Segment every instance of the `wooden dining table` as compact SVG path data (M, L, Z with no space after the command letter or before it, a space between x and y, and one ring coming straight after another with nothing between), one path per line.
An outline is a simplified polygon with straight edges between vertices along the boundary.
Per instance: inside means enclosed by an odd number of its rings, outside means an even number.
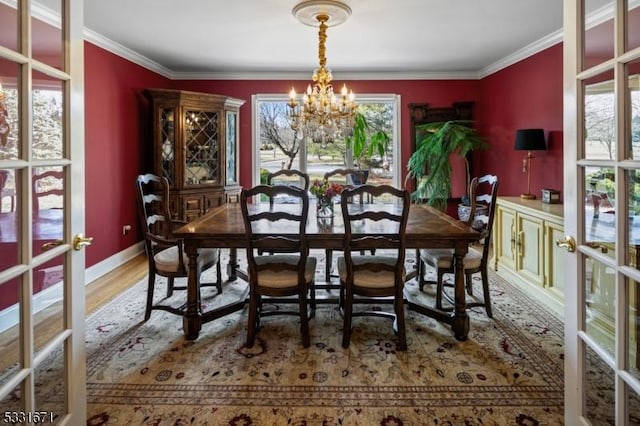
M235 301L202 313L197 266L198 248L231 248L228 274L230 279L235 279L239 274L235 250L247 247L247 238L240 205L236 203L228 203L215 208L199 218L181 227L174 232L174 236L184 240L185 251L189 259L186 308L183 317L183 329L187 340L197 339L203 324L217 319L244 308L248 290ZM411 204L406 231L406 248L454 248L455 280L454 306L452 311L443 311L421 304L405 292L406 303L409 309L427 315L450 325L457 340L466 340L469 329L469 318L466 311L466 298L463 259L468 250L469 244L480 239L480 233L467 225L430 206L422 204ZM317 219L311 209L306 229L310 248L339 250L343 249L344 225L340 211L331 219ZM273 234L284 234L291 233L291 228L270 224L258 233ZM373 227L359 230L360 234L377 234L385 230ZM255 203L250 206L251 210L269 209L268 203ZM389 204L385 208L399 210L400 206ZM368 204L361 204L359 208L367 209Z

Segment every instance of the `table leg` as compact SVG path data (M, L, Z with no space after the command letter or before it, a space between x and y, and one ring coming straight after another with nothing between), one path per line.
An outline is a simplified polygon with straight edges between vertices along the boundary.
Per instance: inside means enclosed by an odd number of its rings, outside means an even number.
M455 301L454 316L452 324L452 329L457 340L463 341L467 339L468 332L470 327L469 322L469 318L466 311L466 292L465 285L464 264L463 260L468 250L468 246L456 246L454 258L455 266Z
M237 275L238 264L237 259L237 248L229 248L229 261L227 267L228 281L234 281L238 278Z
M187 299L186 310L183 319L183 329L187 340L194 340L198 337L202 324L202 318L197 261L198 252L196 243L185 242L185 251L188 257L188 270L187 293Z

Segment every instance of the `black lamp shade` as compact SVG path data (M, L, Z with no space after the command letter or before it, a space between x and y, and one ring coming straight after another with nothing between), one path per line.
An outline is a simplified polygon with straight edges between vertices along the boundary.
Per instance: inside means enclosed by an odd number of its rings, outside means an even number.
M516 132L515 146L515 150L525 150L529 151L534 150L546 150L546 144L543 129L521 129Z

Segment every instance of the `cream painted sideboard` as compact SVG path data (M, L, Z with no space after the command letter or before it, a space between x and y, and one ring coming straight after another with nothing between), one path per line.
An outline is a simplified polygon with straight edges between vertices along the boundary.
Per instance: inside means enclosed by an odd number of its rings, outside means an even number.
M564 283L562 261L565 251L556 247L555 241L564 236L563 204L546 204L538 200L524 200L519 197L498 197L496 208L493 232L493 265L497 273L560 315L563 315L563 305Z

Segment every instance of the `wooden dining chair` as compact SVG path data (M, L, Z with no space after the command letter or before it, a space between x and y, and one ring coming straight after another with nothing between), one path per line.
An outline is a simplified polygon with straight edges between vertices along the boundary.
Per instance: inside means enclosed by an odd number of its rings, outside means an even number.
M267 185L286 185L298 187L308 192L310 179L308 174L295 169L281 169L267 175ZM282 202L286 203L297 202L297 198L293 199L293 200L285 196L283 197L279 197ZM270 207L273 208L274 203L278 201L274 198L269 198ZM287 252L287 249L279 249L278 252ZM264 254L263 250L258 250L258 254L260 255ZM270 251L270 253L274 253L274 251ZM297 252L297 249L293 250Z
M156 276L162 276L167 278L166 298L172 296L174 290L187 290L186 285L178 286L174 284L175 278L182 277L188 277L188 258L184 250L182 240L173 237L173 231L187 222L172 219L169 208L169 184L166 178L150 174L143 174L136 179L139 219L145 240L145 248L149 267L147 298L145 313L145 321L149 319L152 310L163 310L179 315L183 315L183 307L175 307L160 303L154 304L154 291L156 283ZM220 248L200 248L198 252L197 276L216 265L216 282L201 282L198 287L207 287L216 286L218 293L222 293L222 284L220 254ZM198 294L198 304L201 299Z
M267 174L267 185L287 185L299 187L306 191L309 189L310 179L307 173L294 169L283 169ZM270 198L270 205L273 206L275 200Z
M407 349L404 313L404 302L403 291L406 274L405 264L406 230L410 205L410 192L387 185L368 185L364 184L344 191L341 195L341 207L345 230L343 246L344 255L338 258L338 268L341 288L339 301L344 317L342 347L349 348L353 317L375 315L393 319L398 338L397 348L402 351ZM371 303L371 300L359 300L356 296L367 298L393 298L393 312L375 310L354 312L353 308L358 302ZM374 199L382 197L400 208L396 211L390 211L389 204L373 203L364 208L358 204L351 204L349 200L360 195ZM359 252L376 248L385 250L383 255L363 255Z
M8 197L10 198L9 211L15 211L16 203L16 194L14 188L9 188L7 185L9 178L10 174L16 173L8 170L0 170L0 214L3 209L3 203L4 199Z
M309 203L308 192L297 187L282 185L259 185L249 189L242 189L240 201L247 239L247 254L250 295L246 347L253 347L261 317L273 315L295 315L299 317L302 342L305 348L310 346L309 320L315 314L315 280L316 258L310 257L306 231ZM298 200L296 209L291 210L291 205L278 204L266 211L250 203L251 198L261 196L272 198L281 195ZM266 310L262 307L265 296L275 303L279 302L278 298L297 295L298 310ZM266 222L271 227L281 227L282 232L272 233L260 232L267 227ZM273 252L277 253L262 256L258 254L259 250L265 252Z
M347 168L340 168L324 173L324 180L330 183L337 183L343 185L348 188L357 185L365 183L365 174L362 170ZM333 249L325 249L325 280L328 284L332 277L331 272L333 265ZM329 290L332 288L340 288L332 285L323 286ZM363 202L363 197L359 198L361 205Z
M490 296L488 274L489 251L490 247L493 223L495 214L498 185L498 178L494 175L485 175L473 179L470 188L470 196L474 203L467 224L482 233L479 241L483 244L480 252L471 247L464 258L464 271L466 279L466 291L474 300L466 304L467 308L480 306L485 308L488 317L492 318L492 310ZM453 299L444 290L445 285L443 279L445 274L452 274L456 271L453 259L453 249L420 249L417 261L421 264L419 270L419 285L421 289L427 284L436 284L435 307L440 310L444 309L442 302L443 297L453 304ZM483 294L483 300L477 299L473 293L473 275L479 272L481 275ZM436 269L436 281L425 281L424 274L426 265Z
M35 173L32 177L33 199L33 210L37 211L43 208L57 208L62 209L64 206L64 173L62 169L57 170L47 170L40 173Z

